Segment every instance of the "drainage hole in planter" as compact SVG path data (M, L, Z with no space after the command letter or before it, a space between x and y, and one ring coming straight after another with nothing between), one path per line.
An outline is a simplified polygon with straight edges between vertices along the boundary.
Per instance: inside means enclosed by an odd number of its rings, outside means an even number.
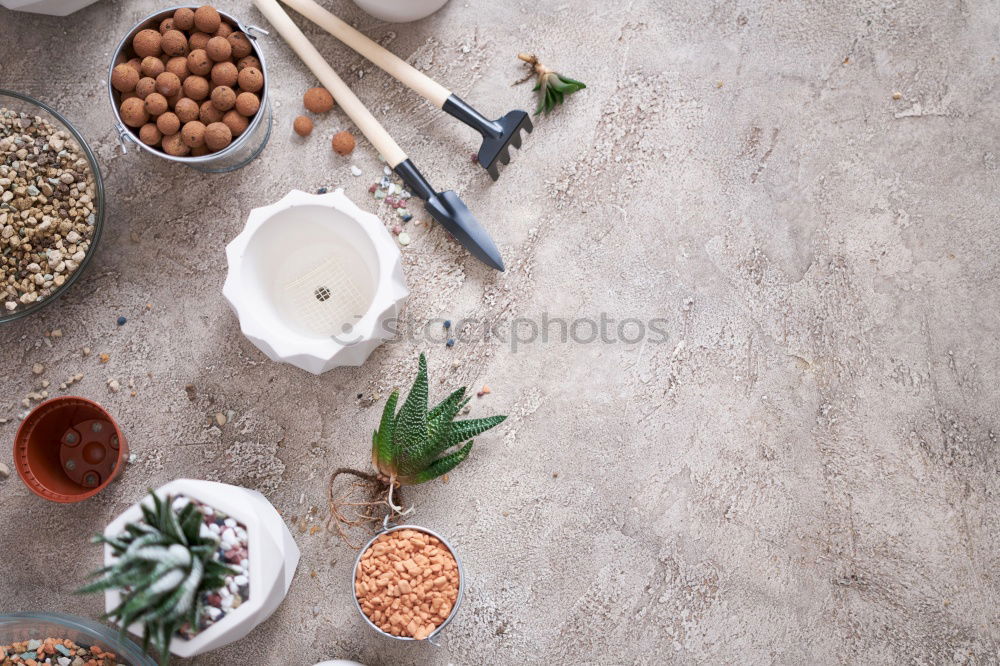
M327 300L331 297L331 293L329 289L324 286L320 286L315 289L314 295L318 301L323 302Z

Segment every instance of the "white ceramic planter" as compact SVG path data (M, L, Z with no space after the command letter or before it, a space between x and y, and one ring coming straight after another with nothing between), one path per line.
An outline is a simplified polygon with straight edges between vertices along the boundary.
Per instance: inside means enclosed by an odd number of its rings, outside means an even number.
M299 559L299 550L283 520L267 499L257 491L221 483L178 478L153 491L160 497L181 495L194 499L225 513L246 526L248 540L249 580L249 599L189 640L174 636L169 650L178 657L187 658L222 647L243 637L275 611L287 593ZM140 521L142 517L140 505L135 504L121 514L104 529L105 536L116 536L122 533L126 523ZM121 602L117 589L105 592L106 611L110 611ZM115 561L110 546L105 545L105 564L110 566ZM142 625L134 624L127 629L138 637L142 635ZM147 496L142 502L152 507L152 499Z
M98 0L0 0L0 5L11 10L58 16L65 16L94 3Z
M294 190L274 204L252 210L243 231L226 248L229 269L223 292L238 316L243 334L270 358L319 374L337 366L362 364L377 346L395 335L395 316L408 295L399 249L379 218L360 209L339 189L332 193L316 195Z
M367 13L379 19L390 22L406 22L415 21L427 17L445 5L448 0L354 0L355 4Z

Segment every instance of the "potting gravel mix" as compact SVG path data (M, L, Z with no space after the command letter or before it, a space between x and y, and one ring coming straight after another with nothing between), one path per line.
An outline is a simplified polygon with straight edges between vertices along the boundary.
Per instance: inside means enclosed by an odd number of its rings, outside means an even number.
M11 645L0 645L0 666L39 666L43 665L62 666L126 666L123 662L119 662L115 653L102 650L99 646L81 646L68 639L54 638L48 637L12 643Z
M0 296L4 304L3 313L9 313L52 296L80 266L89 251L96 220L95 179L85 154L74 138L64 129L45 118L0 107L0 271Z

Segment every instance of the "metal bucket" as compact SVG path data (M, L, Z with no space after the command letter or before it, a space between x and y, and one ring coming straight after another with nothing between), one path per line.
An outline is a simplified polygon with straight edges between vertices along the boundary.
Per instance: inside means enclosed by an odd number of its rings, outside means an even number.
M267 31L255 26L246 26L230 14L220 11L221 18L235 29L247 35L253 48L253 55L259 59L265 84L260 95L261 107L251 120L246 130L222 151L194 157L172 156L140 141L137 134L125 124L120 114L121 95L111 84L111 74L115 66L128 60L127 53L136 34L143 29L158 29L161 22L183 6L175 6L150 15L138 23L119 43L113 54L106 81L113 111L116 121L116 129L123 152L127 152L128 143L133 143L143 150L160 158L187 165L199 171L211 173L229 172L243 167L257 156L264 148L270 136L272 115L269 100L269 79L264 55L258 42L259 35L268 35Z
M357 610L368 625L381 635L392 639L404 641L414 641L418 640L411 637L397 636L384 631L371 621L362 609L355 590L355 584L362 557L379 537L392 532L409 529L421 532L437 538L449 551L455 559L459 576L459 586L455 602L448 616L425 640L433 645L439 645L434 640L456 616L462 601L464 593L465 577L461 560L457 552L443 536L427 528L416 525L390 525L387 516L383 522L383 526L361 549L356 559L351 582L351 593Z

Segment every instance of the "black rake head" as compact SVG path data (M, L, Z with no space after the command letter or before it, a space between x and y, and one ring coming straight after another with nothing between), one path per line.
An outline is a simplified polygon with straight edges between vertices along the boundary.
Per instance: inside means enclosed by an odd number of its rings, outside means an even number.
M510 160L509 146L520 149L522 142L521 131L532 132L533 127L529 114L522 110L514 110L493 122L499 129L498 135L483 135L483 141L477 156L478 163L487 170L493 181L497 180L499 176L499 168L497 162L508 164Z

